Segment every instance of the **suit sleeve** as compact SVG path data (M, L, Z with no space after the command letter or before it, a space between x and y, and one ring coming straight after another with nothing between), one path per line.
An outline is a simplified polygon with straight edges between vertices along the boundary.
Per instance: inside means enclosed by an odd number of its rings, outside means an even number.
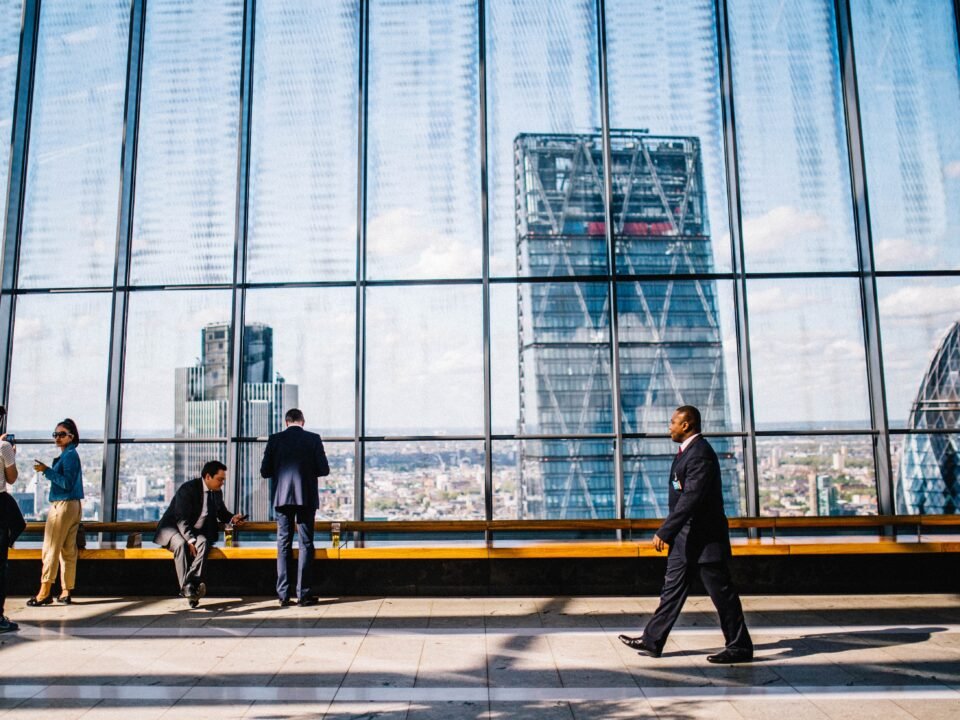
M220 493L217 515L219 521L226 523L232 520L233 514L226 506L223 500L222 492Z
M274 443L273 438L270 438L267 443L262 460L260 472L262 478L271 478L275 476L274 461Z
M323 446L322 440L318 437L316 445L316 455L315 460L318 471L318 477L328 476L330 474L330 470Z
M176 493L174 499L174 513L177 527L181 535L189 541L196 539L196 534L192 523L190 519L193 515L194 508L193 508L186 490L187 486L185 483Z
M673 512L665 519L657 534L666 544L671 544L684 526L691 518L704 496L710 483L715 470L710 460L701 457L691 458L686 467L683 490Z

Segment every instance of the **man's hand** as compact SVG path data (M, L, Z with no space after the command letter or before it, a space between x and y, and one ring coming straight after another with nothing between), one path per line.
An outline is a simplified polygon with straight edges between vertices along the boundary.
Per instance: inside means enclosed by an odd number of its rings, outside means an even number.
M662 552L666 546L666 543L658 536L660 535L655 534L652 539L652 544L656 552Z
M187 545L189 551L192 557L196 557L197 553L197 548L195 543L193 542L188 542Z
M4 434L0 434L0 442L6 442L7 437L7 433L2 433ZM16 444L8 443L15 454L16 454L17 448Z
M239 513L234 515L231 519L231 524L235 527L240 527L244 525L246 516L243 514Z

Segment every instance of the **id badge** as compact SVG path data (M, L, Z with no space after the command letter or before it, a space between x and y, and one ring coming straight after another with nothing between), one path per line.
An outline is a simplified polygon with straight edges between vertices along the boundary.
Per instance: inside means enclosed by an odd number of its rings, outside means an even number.
M682 492L682 487L680 482L676 474L675 474L671 482L672 487L675 491Z

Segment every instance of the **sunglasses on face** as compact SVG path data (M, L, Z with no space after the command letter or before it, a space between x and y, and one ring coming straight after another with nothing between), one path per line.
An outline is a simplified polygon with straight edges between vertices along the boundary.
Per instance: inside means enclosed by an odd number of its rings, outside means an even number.
M56 431L52 433L52 438L57 439L67 437L71 437L73 434L65 431Z

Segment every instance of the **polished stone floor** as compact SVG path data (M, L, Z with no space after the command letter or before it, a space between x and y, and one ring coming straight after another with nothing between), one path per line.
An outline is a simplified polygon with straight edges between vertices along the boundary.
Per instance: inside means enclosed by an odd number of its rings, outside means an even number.
M960 718L960 595L888 596L753 596L744 600L758 655L752 665L724 667L707 664L705 656L722 644L713 609L707 598L691 598L661 659L638 656L616 640L620 632L636 632L655 607L655 598L328 598L318 606L281 608L267 598L206 598L197 610L188 610L184 600L145 598L79 598L73 606L24 607L24 598L8 598L7 614L22 625L19 633L0 635L0 718L222 719L323 718L541 718L545 719L688 718L882 718L892 720Z

